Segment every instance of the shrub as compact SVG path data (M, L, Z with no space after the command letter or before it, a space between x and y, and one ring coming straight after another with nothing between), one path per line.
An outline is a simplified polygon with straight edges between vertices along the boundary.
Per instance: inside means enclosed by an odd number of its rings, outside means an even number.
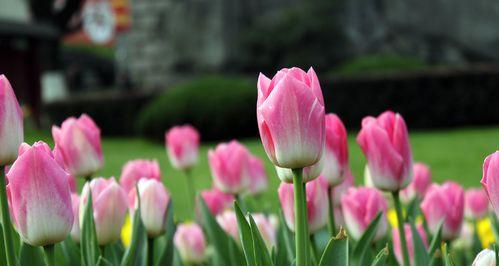
M369 73L369 74L390 73L409 70L418 70L424 68L426 65L423 60L415 57L408 57L391 54L381 54L377 55L370 55L358 57L343 64L329 73L331 75L351 76Z

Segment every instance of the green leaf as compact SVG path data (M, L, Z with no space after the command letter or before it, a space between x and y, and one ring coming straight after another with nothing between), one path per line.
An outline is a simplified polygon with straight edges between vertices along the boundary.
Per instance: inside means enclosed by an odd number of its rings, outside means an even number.
M248 218L251 230L252 237L253 239L254 253L255 259L259 260L261 262L256 264L259 265L273 265L272 261L265 243L253 218L250 214Z
M100 252L98 244L93 213L92 200L92 196L90 188L88 192L87 202L84 210L83 217L83 222L81 230L81 265L92 266L96 265L98 261L100 256Z
M140 197L137 197L138 201L138 206L134 213L133 219L132 230L132 237L131 242L123 257L121 261L121 266L126 266L147 265L147 236L145 228L141 219L141 206ZM135 189L138 191L137 185Z
M237 219L240 238L242 242L242 245L247 264L249 266L257 265L255 258L254 244L253 243L251 228L241 210L237 202L234 202L234 207Z
M276 233L277 237L276 238L277 240L276 245L277 246L272 249L275 251L275 255L274 264L278 266L286 266L290 264L291 260L292 259L289 259L288 251L286 246L284 234L287 229L285 224L280 224Z
M414 265L417 266L425 266L429 265L430 262L430 258L428 254L424 244L419 234L419 232L416 228L413 222L410 223L411 230L414 249Z
M108 261L113 265L119 265L122 257L123 257L124 250L123 246L121 242L117 242L117 243L105 246L104 249L103 253L103 258Z
M208 239L213 246L215 250L214 259L217 259L216 264L217 266L221 264L224 265L230 266L231 264L230 256L226 255L229 250L229 246L228 242L230 239L226 234L220 227L218 223L212 215L206 204L202 198L200 198L201 211L203 219L203 225L207 234Z
M67 263L70 265L78 266L81 265L81 256L79 248L77 246L72 239L71 236L68 236L65 241L61 242L60 245L62 253Z
M3 251L1 252L0 253L0 265L7 265L7 261L6 258L4 242L3 235L3 230L1 222L0 225L0 251Z
M388 256L389 254L389 249L387 245L385 248L381 249L381 250L376 256L371 265L372 266L385 266L387 263Z
M367 254L368 249L377 232L377 228L382 216L382 212L380 212L367 228L354 248L353 252L353 256L352 258L354 265L365 265L370 264L367 262L369 254Z
M430 258L432 258L436 251L439 247L441 243L441 237L442 233L443 221L441 221L438 227L436 234L434 235L432 240L430 246L428 254L429 254Z
M174 212L173 205L172 201L170 201L167 208L166 218L165 223L166 221L166 230L165 234L161 237L164 245L161 249L157 265L168 266L174 265L173 264L174 252L174 248L173 239L176 229L174 222L173 216Z
M288 256L288 260L292 262L295 258L295 250L294 235L292 231L288 228L282 211L280 211L279 216L280 224L283 231L284 240Z
M332 237L328 243L321 257L319 265L322 266L349 266L349 242L344 229L340 228L338 235L336 237Z
M492 232L493 230L494 238L497 240L495 241L499 241L499 223L496 215L495 212L491 212L490 215L490 219L492 227Z
M444 265L447 266L453 266L455 265L452 259L450 254L447 250L447 243L444 243L442 246L442 254L444 254Z
M21 245L19 256L18 265L21 266L44 265L45 265L43 248L38 247L29 245L29 244L23 242Z

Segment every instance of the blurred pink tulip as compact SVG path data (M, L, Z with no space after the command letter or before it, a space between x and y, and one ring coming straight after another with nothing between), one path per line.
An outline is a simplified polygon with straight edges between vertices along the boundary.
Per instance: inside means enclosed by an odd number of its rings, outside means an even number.
M341 183L346 176L344 172L348 170L348 153L347 132L340 118L335 114L327 114L325 117L325 130L326 134L325 151L323 155L324 164L322 174L327 180L330 186L335 186Z
M484 162L483 167L483 175L481 183L485 190L487 194L493 208L497 216L499 217L499 151L496 152L487 156Z
M301 168L313 165L320 160L325 145L324 102L318 78L312 67L306 72L298 68L294 67L289 69L285 68L276 73L272 80L260 73L257 84L258 89L257 112L258 127L263 145L268 156L274 165L284 168Z
M197 265L202 263L205 259L206 241L202 230L200 226L194 223L185 223L179 225L176 230L174 237L174 244L179 253L182 260L186 265Z
M33 146L26 150L17 159L12 166L7 176L9 183L7 186L7 194L10 205L12 218L16 228L22 237L23 241L35 246L43 246L53 244L64 240L70 233L73 223L74 217L72 207L71 196L68 181L68 175L54 159L52 154L48 145L42 142L35 142Z
M24 135L23 128L23 114L10 83L5 75L0 75L0 148L0 165L3 166L10 164L18 157L18 146L22 143Z
M141 178L137 184L139 192L141 207L141 218L147 233L148 237L153 238L158 236L165 232L167 208L170 200L170 197L164 185L159 181L153 179ZM132 216L138 205L137 192L134 188L129 193L129 206Z
M185 125L181 126L176 126L170 129L165 135L165 139L167 150L168 155L171 163L173 167L181 170L185 170L190 169L197 164L198 157L198 153L200 141L200 136L198 132L195 128L190 125Z
M237 218L235 212L231 210L226 210L220 214L216 216L216 219L221 228L231 237L234 239L237 244L240 244L240 238L239 236Z
M325 226L328 218L328 212L326 211L328 207L328 195L327 188L328 184L326 179L320 175L319 178L309 182L306 185L306 192L307 214L309 230L311 234ZM282 182L278 189L279 198L286 222L290 230L295 231L294 200L294 189L292 184Z
M397 228L393 228L392 232L394 253L397 260L401 265L403 264L401 243L400 241L399 232ZM414 248L411 228L409 224L404 225L407 248L409 255L411 265L414 265ZM416 229L426 249L428 249L428 243L427 239L426 234L422 225L417 225Z
M79 221L79 211L80 199L78 195L79 194L73 193L71 195L72 208L74 216L74 219L71 231L71 237L75 243L80 243L80 235L81 233Z
M302 171L303 174L302 179L303 177L303 182L307 182L311 181L315 179L320 175L323 168L324 162L324 155L317 163L311 166L305 167L304 167ZM292 169L277 167L279 166L275 166L276 171L278 176L281 181L288 183L293 183L293 179L294 175Z
M354 187L355 186L354 182L354 178L352 174L350 169L347 169L344 173L345 177L343 179L342 183L333 187L332 191L330 196L333 201L334 206L341 206L341 197L347 192L350 187Z
M249 162L250 181L249 182L248 192L252 195L256 195L265 192L268 188L268 178L265 172L264 164L260 158L251 155Z
M489 207L489 200L485 191L481 188L468 189L465 193L465 216L469 219L481 219L486 217L488 213Z
M358 142L367 159L370 174L373 184L379 189L387 191L397 191L406 187L410 182L412 178L412 155L407 128L403 118L400 114L396 114L390 111L386 111L376 118L372 117L367 117L362 120L362 128L357 137Z
M268 217L261 213L254 213L256 214L252 214L252 216L263 240L264 240L265 244L269 251L274 247L276 247L276 236L277 230L276 225L272 222L271 217Z
M121 229L124 223L127 210L127 197L125 191L118 184L114 178L107 179L101 178L95 178L89 183L87 182L83 188L80 203L80 226L82 225L84 214L85 206L87 202L88 191L91 190L92 198L93 213L98 241L99 245L105 245L110 244L120 239Z
M208 157L210 167L215 186L222 191L233 194L238 194L243 192L249 187L250 177L249 162L251 155L247 148L238 142L234 140L230 142L218 144L214 150L209 150Z
M496 266L496 255L494 251L489 249L484 249L478 254L472 264L472 266Z
M362 235L371 222L375 219L379 212L383 212L383 217L382 217L376 233L375 240L379 239L385 235L387 230L387 221L386 219L387 203L381 192L374 188L362 187L354 188L352 187L341 197L341 207L343 212L343 216L350 236L355 240L359 240Z
M136 160L132 160L127 162L123 167L120 179L120 183L126 193L128 193L135 188L135 184L142 178L153 179L161 182L161 176L160 167L157 160L148 160L138 159Z
M442 236L442 240L452 240L459 236L463 222L464 204L464 191L462 187L456 183L451 181L448 181L441 185L434 184L430 186L421 205L421 209L426 220L429 228L432 233L435 234L441 221L443 221Z
M221 213L225 210L231 208L235 199L233 195L226 193L221 191L216 188L213 188L209 190L205 190L200 193L202 199L203 199L213 215L215 216Z
M431 173L429 167L422 163L415 163L413 167L413 179L409 185L405 189L401 190L400 195L401 199L404 203L408 203L416 198L419 200L422 200L427 190L431 184Z
M52 126L52 135L55 142L54 154L57 161L62 164L69 173L77 177L87 177L92 175L102 168L103 162L103 157L101 143L100 130L92 119L88 115L84 114L77 119L72 117L65 120L62 124L60 128L56 126Z

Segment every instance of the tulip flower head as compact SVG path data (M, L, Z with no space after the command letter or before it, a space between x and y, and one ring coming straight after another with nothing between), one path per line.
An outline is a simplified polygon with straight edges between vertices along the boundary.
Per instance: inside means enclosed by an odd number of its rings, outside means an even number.
M261 213L257 213L252 215L253 218L262 238L263 239L268 250L272 250L272 247L276 247L276 237L277 231L276 224L272 221L272 217L268 217Z
M403 264L401 242L398 229L394 227L392 232L393 240L393 247L395 256L399 264ZM405 224L404 227L407 246L410 261L411 265L414 265L414 252L413 237L411 228L409 224ZM422 225L418 225L416 229L426 249L428 249L428 243L427 239L426 234Z
M489 249L484 249L478 254L472 264L472 266L495 266L496 264L496 255L494 251Z
M305 167L303 168L302 173L303 182L308 182L315 179L320 175L324 165L324 155L317 163L311 166ZM288 183L293 183L293 179L294 175L292 169L277 167L279 166L275 166L276 171L278 176L281 181Z
M72 193L71 196L72 207L73 211L74 217L73 225L71 231L71 237L75 243L80 243L81 230L80 227L79 220L80 222L79 215L80 198L77 193Z
M401 198L404 203L408 203L414 199L422 200L427 190L431 184L431 173L429 167L422 163L415 163L413 167L413 179L409 185L405 189L401 190L400 194Z
M496 152L486 157L483 166L483 175L481 183L485 190L487 194L493 208L497 216L499 217L499 151Z
M54 154L57 161L63 165L68 172L77 177L89 177L102 168L103 162L103 157L101 143L100 130L92 119L88 115L84 114L77 119L72 117L65 120L62 124L60 128L56 126L52 126L52 135L55 142Z
M200 193L202 199L203 199L213 216L220 214L225 210L231 208L234 201L235 200L233 195L228 193L223 192L215 188L209 190L205 190Z
M233 238L237 244L240 244L240 238L239 236L237 218L235 212L231 210L225 210L224 212L216 216L216 219L221 228L226 232L226 234Z
M336 114L327 114L325 118L325 127L326 137L324 157L324 164L322 174L327 180L330 186L335 186L341 183L346 176L344 172L348 170L348 153L347 132L342 122Z
M47 144L43 142L36 142L19 156L10 169L7 176L9 182L6 189L11 210L11 215L16 229L21 236L23 241L31 245L38 246L43 246L57 243L63 241L69 234L73 225L74 216L72 206L70 190L68 182L68 175L55 160L51 151Z
M373 184L379 189L386 191L397 191L406 187L412 179L412 155L407 128L404 120L400 114L396 114L390 111L386 111L376 118L372 117L367 117L362 120L362 128L358 135L357 140L361 148L367 159L370 174Z
M294 67L289 69L285 68L281 70L271 79L262 74L259 75L258 82L257 118L260 135L264 148L270 160L277 166L291 169L302 168L316 164L322 156L325 141L324 108L324 101L318 78L315 72L311 67L307 73L299 68Z
M350 169L347 169L344 173L345 177L341 179L343 179L342 183L333 187L332 191L330 196L333 201L333 204L337 207L341 206L341 197L347 192L350 187L355 187L353 174L352 174Z
M248 188L248 192L252 195L256 195L265 192L268 188L268 178L265 172L265 169L262 161L259 157L251 156L249 160L249 167L250 179Z
M421 209L426 220L429 228L434 235L438 229L439 224L443 221L442 234L442 240L452 240L459 236L463 222L464 206L464 191L462 187L456 183L451 181L448 181L441 185L433 185L429 188L423 201L421 204Z
M179 252L182 261L188 265L195 265L200 264L204 261L205 257L206 243L204 235L202 230L200 226L194 223L185 223L179 225L176 230L174 237L174 244L176 248Z
M120 179L120 183L126 193L128 193L135 188L136 183L143 178L149 179L153 179L157 181L161 181L161 175L160 168L159 164L157 160L148 160L138 159L136 160L128 161L123 167Z
M486 217L488 213L489 207L489 200L485 191L481 188L474 188L468 189L465 193L465 216L469 219L481 219Z
M181 126L176 126L170 129L165 135L165 140L167 151L168 156L173 167L177 169L183 170L187 170L193 168L197 163L198 157L198 153L200 141L200 136L197 130L193 127L189 125L185 125Z
M5 75L0 75L0 148L0 165L4 166L12 163L17 158L19 145L23 142L23 114L15 95L10 83Z

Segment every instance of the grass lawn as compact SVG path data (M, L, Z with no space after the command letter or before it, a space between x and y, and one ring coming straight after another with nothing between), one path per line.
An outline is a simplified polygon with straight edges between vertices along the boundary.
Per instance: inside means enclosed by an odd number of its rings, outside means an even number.
M477 128L434 131L411 132L411 142L415 160L424 162L430 165L434 181L441 182L447 179L452 179L467 187L479 187L482 174L482 164L485 156L499 149L499 127L492 128ZM105 164L99 175L106 177L114 176L118 179L120 175L122 166L126 161L138 158L157 159L160 163L164 182L171 193L174 202L176 215L181 219L189 217L192 212L186 199L188 194L183 174L173 169L169 164L164 147L161 143L156 143L138 138L103 138L103 145ZM267 158L259 139L241 140L252 152L264 159L270 183L270 187L267 193L258 200L258 209L277 208L278 202L276 190L279 182L272 165ZM217 143L205 143L201 148L199 165L192 171L195 178L195 186L199 190L211 187L211 178L206 155L209 148L213 147ZM355 135L351 134L349 138L350 156L351 166L357 183L362 182L365 159L355 141ZM37 140L43 140L54 146L49 132L41 132L27 131L26 136L26 142L31 143ZM78 182L81 188L82 180Z

